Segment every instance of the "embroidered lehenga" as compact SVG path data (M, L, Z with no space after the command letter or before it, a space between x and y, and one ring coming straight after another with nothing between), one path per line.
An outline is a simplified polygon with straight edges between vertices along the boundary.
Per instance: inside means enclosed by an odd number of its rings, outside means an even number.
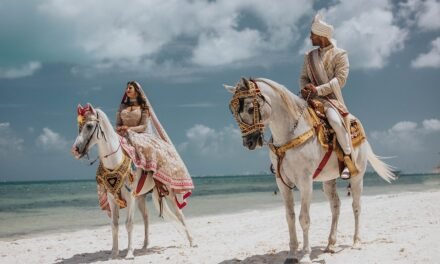
M163 183L171 187L176 193L185 193L189 191L194 187L190 176L183 162L171 142L170 143L161 138L152 131L139 133L129 129L125 137L121 137L122 146L125 151L131 158L136 167L145 171L153 171L153 177ZM130 111L130 107L122 110L120 114L122 123L130 127L139 125L142 114L140 108Z
M132 82L136 87L139 94L145 103L141 106L136 103L132 104L125 93L116 116L116 127L124 126L128 127L127 132L119 136L122 148L134 165L133 169L142 171L140 178L136 180L137 184L132 191L135 196L142 191L148 172L152 172L153 177L157 184L163 184L167 190L170 187L175 195L176 202L179 208L183 208L186 204L186 198L191 195L191 191L194 187L191 177L185 165L170 139L156 116L152 107L141 87L137 82ZM98 186L98 194L101 208L109 213L109 208L105 191L102 186Z

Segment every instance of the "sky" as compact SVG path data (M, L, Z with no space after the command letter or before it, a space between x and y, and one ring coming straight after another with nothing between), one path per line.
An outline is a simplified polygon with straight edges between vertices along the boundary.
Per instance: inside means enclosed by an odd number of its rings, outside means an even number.
M350 62L350 73L343 95L350 112L360 118L366 130L368 139L377 155L391 157L386 161L404 172L429 172L440 163L440 0L384 1L337 0L328 1L290 0L194 1L172 0L129 1L101 0L68 1L64 0L1 0L0 7L0 181L94 179L96 167L74 159L69 152L77 134L76 105L89 102L105 111L112 121L128 80L136 80L141 83L159 118L179 151L191 174L195 176L263 173L269 170L268 148L250 151L242 147L240 132L228 108L231 96L221 84L234 85L242 77L263 77L275 80L297 93L300 72L305 52L312 48L308 39L312 18L318 11L334 28L338 47L347 50Z

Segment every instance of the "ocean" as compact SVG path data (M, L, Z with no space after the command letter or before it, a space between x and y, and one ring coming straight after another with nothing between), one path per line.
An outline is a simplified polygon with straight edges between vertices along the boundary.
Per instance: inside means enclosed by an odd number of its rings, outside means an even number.
M28 182L14 182L0 183L0 240L12 240L38 234L91 228L109 224L109 218L98 206L96 190L96 183L93 179L83 181L50 181ZM189 200L189 205L183 209L187 219L199 216L234 213L283 206L282 197L278 194L275 180L273 175L248 175L244 176L224 176L194 177L195 190ZM397 180L390 184L384 181L374 173L366 173L364 181L364 195L372 195L405 192L417 192L438 189L440 185L440 174L401 174ZM321 183L315 183L313 202L325 201ZM347 182L338 179L339 196L343 199L346 195ZM150 222L162 221L155 209L150 209ZM135 219L135 223L141 223L140 214L137 210ZM125 222L125 209L120 215L120 223ZM299 198L299 192L295 191L296 204ZM154 208L149 198L148 207Z

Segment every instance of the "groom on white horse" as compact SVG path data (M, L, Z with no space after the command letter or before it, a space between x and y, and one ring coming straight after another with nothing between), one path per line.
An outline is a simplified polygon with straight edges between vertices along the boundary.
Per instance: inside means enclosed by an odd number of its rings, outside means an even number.
M328 24L321 19L320 15L316 15L312 24L310 38L313 46L320 46L306 53L300 79L301 96L308 101L311 107L317 112L318 116L326 117L331 127L335 132L339 144L345 155L344 158L345 167L342 171L341 176L342 179L348 179L358 173L356 167L352 161L351 155L352 151L352 146L351 137L348 131L350 124L348 117L349 113L343 99L341 91L345 84L349 73L349 64L347 52L340 48L336 47L336 43L332 36L334 31L333 26Z

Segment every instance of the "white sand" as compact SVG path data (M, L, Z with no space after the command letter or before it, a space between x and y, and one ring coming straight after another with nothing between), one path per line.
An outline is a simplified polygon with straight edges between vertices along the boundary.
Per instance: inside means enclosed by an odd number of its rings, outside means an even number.
M313 204L311 209L312 225L310 231L313 263L412 263L440 263L440 191L422 193L407 193L367 197L363 197L361 221L361 237L364 245L361 250L351 248L354 221L351 206L351 200L343 199L337 239L339 248L338 253L330 254L321 252L325 248L330 225L330 212L328 203ZM283 263L288 251L288 231L281 203L279 207L269 210L194 218L188 218L188 223L191 228L198 248L189 248L185 240L169 222L153 224L150 228L150 246L146 253L135 249L135 260L126 260L122 258L126 250L126 233L124 224L120 226L120 259L109 261L111 263L239 263ZM0 241L0 263L90 263L107 261L111 247L111 230L109 226L96 229L45 235L12 241ZM140 248L142 244L142 225L135 225L134 248ZM302 240L301 230L297 222L298 237ZM298 207L295 208L298 216Z

